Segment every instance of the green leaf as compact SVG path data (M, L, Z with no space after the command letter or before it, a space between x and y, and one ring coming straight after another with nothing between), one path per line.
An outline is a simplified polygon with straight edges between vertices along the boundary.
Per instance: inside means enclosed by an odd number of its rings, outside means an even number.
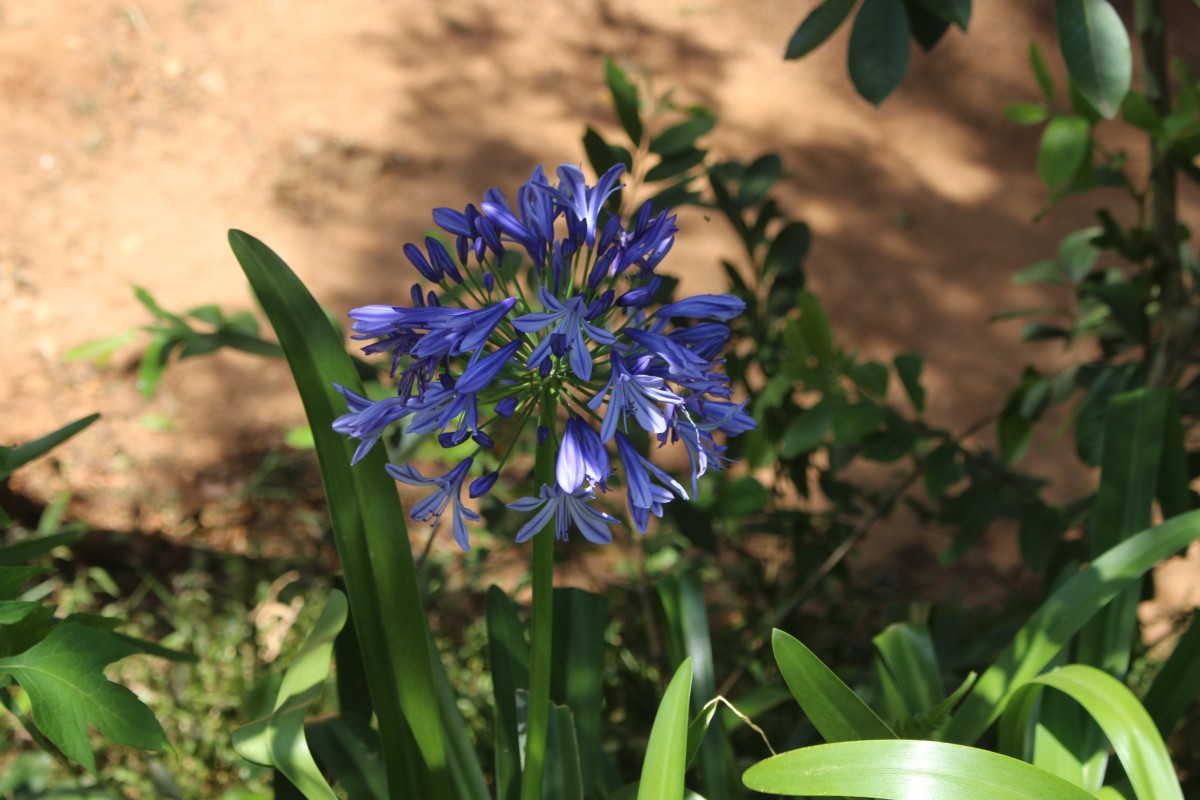
M668 180L682 174L703 163L708 151L693 148L671 156L662 158L656 165L648 170L644 178L646 182L654 182Z
M662 699L651 730L639 782L637 800L663 800L682 797L684 792L689 720L688 714L692 680L692 661L686 658L676 671Z
M1090 146L1090 127L1086 119L1075 116L1055 116L1046 127L1042 136L1039 148L1037 170L1045 185L1051 189L1059 188L1072 178L1084 162Z
M868 435L878 430L884 421L886 413L884 408L871 401L856 402L839 404L835 411L832 427L834 438L839 444L855 444Z
M154 395L172 351L179 343L178 339L167 333L156 333L151 339L140 361L136 383L138 390L144 397L149 398Z
M265 717L235 729L231 735L235 751L243 758L253 763L278 769L308 800L336 800L336 796L319 769L311 753L304 733L305 717L310 707L322 690L330 671L334 641L347 620L348 606L345 595L335 589L331 593L314 628L286 670L271 713Z
M92 361L98 365L102 366L108 363L116 351L133 341L138 335L138 329L132 329L122 333L86 342L64 352L63 357L64 361L76 361L81 360Z
M584 789L576 730L571 709L551 702L547 732L546 767L543 778L541 798L545 800L583 800ZM529 693L523 689L517 691L516 704L519 725L522 731L522 744L525 740L524 733L527 728L527 716Z
M1036 41L1030 41L1029 50L1029 57L1030 65L1047 105L1052 104L1054 97L1054 84L1047 64Z
M303 732L309 748L324 771L352 800L388 800L386 772L380 755L378 735L364 720L354 715L341 714L307 721Z
M1019 536L1021 555L1027 566L1036 572L1042 572L1047 568L1054 551L1067 529L1067 523L1063 514L1059 509L1038 503L1028 510L1021 517Z
M1130 41L1120 17L1107 0L1055 0L1055 23L1060 48L1072 82L1097 110L1107 118L1114 118L1131 83L1132 61Z
M791 751L754 764L742 777L746 786L755 791L793 796L843 796L897 800L1095 800L1091 794L1066 781L1022 761L980 749L929 741L896 740L892 741L856 741L822 745Z
M923 413L925 406L926 393L919 379L923 368L923 357L916 353L898 354L894 359L893 364L911 404L918 413Z
M827 364L833 356L832 333L829 320L818 300L810 293L806 291L800 294L797 305L800 311L800 328L809 351L816 359L819 364Z
M941 736L947 741L972 742L982 735L999 714L1015 689L1037 675L1087 621L1125 588L1140 578L1160 560L1184 548L1200 536L1200 511L1193 511L1137 534L1106 552L1056 590L1018 632L1013 641L979 680Z
M863 701L802 643L783 631L776 629L772 633L772 648L781 673L793 695L817 731L829 742L836 742L865 739L895 739L895 734Z
M1063 271L1058 262L1054 260L1046 259L1031 264L1014 273L1011 281L1017 285L1026 285L1038 283L1052 285L1062 285Z
M795 31L788 43L784 58L789 60L801 58L825 42L842 24L856 4L857 0L825 0L808 14Z
M765 274L791 275L796 274L803 276L803 266L812 241L811 232L808 225L802 222L791 222L784 226L771 242L764 259L762 269Z
M1004 107L1003 114L1008 120L1019 125L1032 125L1041 123L1049 117L1050 111L1046 105L1041 103L1018 103Z
M651 140L649 147L650 152L657 154L665 158L681 154L695 149L694 144L696 139L712 130L717 121L715 116L705 112L685 121L667 128Z
M96 767L93 752L88 736L88 725L93 726L114 742L144 750L166 750L169 746L165 734L151 711L131 691L106 679L102 673L105 666L135 653L136 649L106 632L72 623L59 625L44 639L26 651L0 660L0 673L12 676L30 697L34 725L68 757L94 774Z
M100 418L100 414L94 413L70 423L33 441L11 448L0 465L0 481L5 478L17 469L49 452L89 426Z
M783 458L788 459L817 448L824 440L826 434L831 431L837 404L833 398L825 395L817 404L794 417L783 434L780 453Z
M1154 721L1159 732L1164 737L1169 736L1191 706L1192 702L1200 693L1200 625L1193 617L1193 622L1176 643L1174 651L1157 673L1143 700L1144 706Z
M924 51L930 52L943 37L950 27L950 23L931 13L920 0L904 0L904 4L908 14L911 36Z
M704 585L697 569L689 569L678 575L669 575L656 583L656 590L663 605L671 662L691 661L693 675L690 712L701 717L706 701L716 695L716 678L708 615L704 597ZM718 729L712 737L704 737L696 744L703 753L699 766L706 795L714 800L728 798L732 784L732 756L722 730ZM688 764L696 754L691 745L697 733L694 721L689 727Z
M1125 121L1134 126L1150 133L1160 133L1163 128L1163 123L1157 112L1147 98L1142 92L1130 89L1121 104L1121 114Z
M966 473L958 461L959 449L951 443L945 443L932 450L925 458L923 464L925 489L931 500L939 500L945 490L963 478Z
M611 59L606 59L605 64L606 81L613 98L614 105L618 118L633 144L640 144L643 134L643 125L640 117L638 91L636 87L628 78L625 72Z
M712 516L720 518L738 519L759 513L764 510L770 499L768 491L751 475L744 475L722 489L711 510Z
M1013 396L1002 412L997 424L997 435L1001 454L1007 464L1014 464L1026 454L1032 442L1033 425L1021 414L1020 401L1021 396L1019 390Z
M900 623L891 625L872 639L876 652L886 667L905 703L907 715L914 715L932 708L944 698L945 693L942 684L940 668L928 627L923 624Z
M494 726L497 799L502 800L515 800L520 794L521 761L516 700L518 690L529 691L530 652L515 604L499 587L492 585L488 590L486 597L486 621L488 633L488 648L493 690Z
M28 566L0 566L0 601L15 599L20 593L21 588L31 579L38 576L53 574L53 570L40 567Z
M607 621L607 602L604 596L580 589L563 587L553 589L553 642L551 688L551 700L570 709L574 724L583 783L588 795L603 795L600 760L604 754L600 732L604 684L605 628Z
M971 17L971 0L919 0L920 4L931 13L943 21L957 25L961 30L966 31Z
M390 791L438 800L451 797L440 712L428 654L428 633L402 510L393 481L383 468L387 460L377 448L351 470L350 462L355 446L332 430L333 419L345 411L345 401L333 387L334 382L362 394L362 386L342 342L319 306L288 267L269 248L243 232L230 231L230 243L280 341L296 379L314 437L351 609L380 731Z
M909 19L902 0L864 0L853 23L849 45L849 74L859 95L878 107L901 82L907 69L909 54Z
M848 366L846 372L847 376L862 390L881 398L886 394L890 375L886 366L877 361L869 360Z
M583 144L590 163L596 174L601 175L617 163L625 163L628 170L631 166L632 158L628 151L624 148L608 144L594 129L588 127L583 138Z
M54 548L71 544L82 536L83 530L77 530L26 540L0 548L0 565L6 566L22 564L44 554L51 552Z
M1120 760L1138 797L1159 800L1182 800L1183 796L1167 748L1151 717L1129 689L1120 681L1103 671L1087 665L1071 664L1034 678L1021 692L1034 691L1036 686L1045 686L1057 689L1074 699L1100 727ZM1019 703L1019 696L1014 696L1013 701Z

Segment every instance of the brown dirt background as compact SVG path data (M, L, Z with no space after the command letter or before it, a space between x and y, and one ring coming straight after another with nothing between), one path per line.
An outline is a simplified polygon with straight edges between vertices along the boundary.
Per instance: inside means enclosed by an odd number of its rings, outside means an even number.
M303 416L284 365L234 353L186 362L169 370L157 396L148 402L134 390L131 349L106 370L62 360L72 346L147 322L129 287L143 285L169 310L212 301L227 309L250 308L249 293L225 242L226 228L242 228L276 248L326 306L340 314L357 305L406 297L410 275L399 249L428 227L430 208L476 201L486 186L515 187L536 163L580 162L583 125L614 131L602 78L602 57L651 73L656 88L676 87L678 101L706 103L722 120L709 142L715 156L743 158L778 150L790 174L781 192L789 212L811 223L816 240L808 264L811 286L826 304L842 342L876 357L917 350L925 355L930 421L958 430L995 408L1027 363L1054 369L1076 356L1019 342L1019 324L989 324L990 313L1046 302L1040 290L1010 284L1013 270L1053 253L1062 235L1090 223L1095 198L1068 201L1041 224L1032 221L1047 197L1033 170L1039 129L1015 127L1000 115L1004 105L1035 97L1025 52L1031 38L1055 53L1049 4L977 2L969 36L951 31L930 57L914 49L909 78L881 110L854 95L844 68L848 29L801 63L780 60L786 41L810 4L776 0L637 3L626 0L441 4L424 0L146 0L123 2L0 0L0 342L0 442L23 441L95 410L105 419L22 478L21 489L43 498L64 485L78 493L70 513L112 530L172 531L234 490L238 459L266 449ZM718 220L686 212L677 248L665 267L692 289L718 289L717 256L737 256L736 242ZM855 562L870 573L916 542L939 551L946 537L899 518L879 528ZM1043 429L1028 462L1069 496L1086 486L1064 442ZM979 555L1003 575L1016 561L1014 537L997 533ZM171 419L175 433L147 430L147 414ZM1186 596L1198 583L1193 571L1182 581ZM1130 159L1145 162L1135 140Z

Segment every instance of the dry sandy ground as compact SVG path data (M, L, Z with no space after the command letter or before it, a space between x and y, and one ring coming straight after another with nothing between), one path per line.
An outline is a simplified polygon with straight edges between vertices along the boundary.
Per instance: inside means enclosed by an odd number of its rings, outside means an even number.
M1010 285L1012 270L1053 252L1062 234L1091 223L1089 203L1068 203L1040 225L1031 221L1046 197L1033 169L1037 132L1004 122L999 109L1035 93L1024 59L1028 39L1051 42L1052 20L1042 4L978 3L969 37L950 32L931 58L915 52L909 79L881 111L854 96L845 73L846 31L802 63L780 61L787 37L809 4L781 0L661 2L431 2L427 0L43 0L35 3L0 0L0 342L0 441L19 441L97 409L106 417L26 483L37 494L68 484L80 493L73 511L114 529L165 530L229 488L204 478L248 449L260 451L302 416L284 366L233 353L172 368L152 402L137 395L130 372L62 361L64 350L147 321L129 287L143 285L170 310L212 301L232 310L250 306L245 284L225 243L226 228L241 227L269 243L293 266L322 303L341 314L356 305L403 297L409 277L399 246L421 235L432 207L472 202L487 186L515 187L536 163L580 162L584 123L613 129L600 69L604 55L653 74L656 88L676 87L679 101L706 103L722 120L710 143L715 155L747 158L769 149L781 152L791 176L782 193L790 211L811 223L817 239L808 264L812 283L845 341L877 357L913 350L926 354L931 420L958 429L990 410L1029 361L1050 368L1070 358L1052 347L1020 346L1017 326L989 325L988 314L1045 300L1034 290ZM669 266L692 288L717 288L716 258L738 252L719 221L688 213ZM1037 444L1030 464L1077 488L1059 442ZM922 533L899 523L874 552L880 560ZM145 429L148 413L174 420L174 435ZM1012 561L1011 537L999 537L990 555Z

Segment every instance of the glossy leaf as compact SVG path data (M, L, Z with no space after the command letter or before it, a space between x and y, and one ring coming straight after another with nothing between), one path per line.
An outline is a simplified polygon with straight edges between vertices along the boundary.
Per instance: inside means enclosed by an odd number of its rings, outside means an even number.
M828 39L844 21L858 0L825 0L808 14L793 34L787 46L784 59L799 59L818 47Z
M675 673L662 699L651 730L638 787L637 800L665 800L682 797L684 793L684 778L686 767L689 720L688 713L692 679L692 661L686 658Z
M1022 761L980 749L937 742L913 740L857 741L821 745L791 751L755 764L743 775L744 784L755 791L793 796L837 796L902 800L1095 800L1091 794L1070 783Z
M855 88L862 97L878 107L901 82L907 69L909 57L909 19L902 0L863 0L852 27L849 48L849 73Z
M349 600L379 726L390 791L438 800L451 797L439 710L428 654L428 633L402 510L393 482L383 468L386 456L377 448L352 469L349 462L356 446L332 430L333 420L345 410L345 401L333 387L334 382L361 393L361 384L341 340L314 299L282 260L262 243L243 232L230 231L230 243L287 356L313 432Z
M1055 0L1055 23L1060 48L1072 82L1096 109L1107 118L1115 116L1130 85L1132 73L1132 57L1129 37L1119 16L1108 0Z
M1013 692L1040 672L1082 626L1125 588L1140 578L1160 560L1186 547L1200 536L1200 511L1193 511L1135 535L1101 555L1054 592L1018 632L1012 642L978 681L940 738L954 742L975 742L999 715Z
M938 18L958 26L961 30L966 31L970 20L972 8L971 0L919 0L921 5Z
M854 740L895 738L894 732L853 691L801 642L777 628L772 634L772 648L781 673L793 695L810 721L827 742L837 742Z
M69 758L94 774L96 765L88 734L89 725L114 742L145 750L163 750L169 747L165 734L151 711L130 690L105 679L103 669L109 664L138 652L137 648L104 631L74 623L65 623L57 626L43 639L23 652L0 659L0 676L6 675L16 680L28 695L32 706L32 719L38 730Z
M1035 686L1045 686L1057 689L1074 699L1100 727L1122 764L1137 796L1149 800L1182 800L1182 795L1167 748L1151 717L1129 689L1120 681L1100 669L1082 664L1070 664L1037 677L1020 692L1033 691ZM1014 701L1020 703L1020 696L1014 696Z

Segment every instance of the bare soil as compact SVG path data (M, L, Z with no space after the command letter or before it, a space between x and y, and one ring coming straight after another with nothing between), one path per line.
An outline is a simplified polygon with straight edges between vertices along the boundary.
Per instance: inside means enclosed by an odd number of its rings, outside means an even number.
M111 530L154 532L195 543L238 548L222 510L244 489L250 467L303 417L285 365L231 352L174 366L149 402L134 388L135 347L104 368L62 359L69 348L149 321L130 288L143 285L169 310L210 302L232 310L252 307L249 294L225 241L226 228L242 228L267 242L289 262L321 302L341 315L356 305L404 298L410 277L399 248L424 233L432 207L475 201L487 186L515 187L536 163L580 162L583 125L614 130L602 77L603 56L652 75L655 88L676 87L680 103L704 102L722 119L710 142L715 156L743 158L778 150L789 172L782 200L815 231L809 276L844 342L878 358L914 350L926 356L930 420L957 430L995 409L1028 362L1050 370L1078 356L1019 342L1019 325L988 323L990 313L1047 302L1040 290L1010 284L1013 270L1054 252L1062 235L1090 223L1094 200L1068 201L1040 224L1032 221L1047 199L1033 169L1038 131L1005 122L1002 107L1035 96L1025 60L1029 39L1053 53L1051 11L1044 4L978 3L969 36L951 32L930 57L915 51L909 78L881 110L854 95L845 70L846 31L801 63L782 62L783 45L806 8L793 2L490 2L222 0L45 0L35 3L0 0L0 220L0 442L22 441L96 410L104 420L20 478L20 490L43 499L65 486L76 492L70 513ZM736 256L735 241L718 220L689 212L668 265L690 289L719 289L718 256ZM903 564L933 572L932 562L902 558L912 548L937 552L946 536L900 517L874 533L854 564L867 575ZM1045 431L1028 461L1067 497L1088 485L1064 444ZM998 532L969 563L1000 587L1018 571L1013 536Z

